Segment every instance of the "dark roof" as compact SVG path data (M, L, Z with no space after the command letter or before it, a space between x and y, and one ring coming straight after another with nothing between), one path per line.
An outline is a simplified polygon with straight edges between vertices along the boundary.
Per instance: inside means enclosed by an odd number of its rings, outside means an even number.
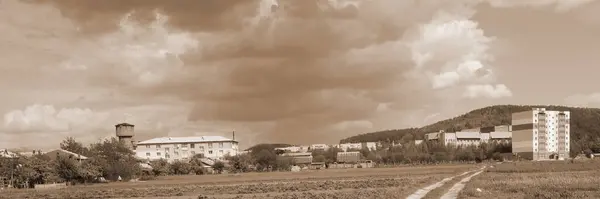
M121 123L116 125L115 126L115 127L124 126L129 126L134 127L134 125L133 124L125 123Z

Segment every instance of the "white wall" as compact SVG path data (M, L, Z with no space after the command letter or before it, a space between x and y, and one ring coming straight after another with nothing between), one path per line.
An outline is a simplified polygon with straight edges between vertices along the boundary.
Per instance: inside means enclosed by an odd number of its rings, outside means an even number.
M216 159L222 159L226 154L233 155L237 155L238 151L238 144L230 141L225 141L223 142L183 143L170 144L138 144L136 151L136 156L141 159L157 160L162 158L170 161L187 159L192 157L196 154L204 154L205 157Z

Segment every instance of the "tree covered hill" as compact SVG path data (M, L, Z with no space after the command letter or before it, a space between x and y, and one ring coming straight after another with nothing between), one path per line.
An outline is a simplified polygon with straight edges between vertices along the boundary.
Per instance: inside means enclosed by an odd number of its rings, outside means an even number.
M530 110L533 108L545 108L548 110L571 111L571 142L572 150L586 149L591 147L592 145L600 143L600 109L594 108L580 108L560 106L553 106L531 105L524 106L520 105L496 105L474 110L460 116L442 121L419 128L415 128L388 130L362 134L342 139L339 143L364 142L374 142L381 141L385 142L398 141L406 141L416 139L422 139L424 134L443 130L450 132L478 127L483 127L501 125L507 125L511 123L511 114L517 112Z

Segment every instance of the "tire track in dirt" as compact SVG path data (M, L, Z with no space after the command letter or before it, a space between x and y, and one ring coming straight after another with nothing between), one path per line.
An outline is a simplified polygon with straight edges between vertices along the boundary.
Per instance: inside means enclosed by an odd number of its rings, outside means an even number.
M431 191L442 186L447 182L450 181L455 178L463 176L469 173L474 172L472 171L468 171L461 174L454 176L446 178L440 181L418 190L406 198L407 199L420 199L424 197Z
M474 177L480 174L484 171L485 167L475 173L468 176L464 178L452 186L448 191L448 192L441 196L441 199L455 199L459 196L458 195L462 190L465 186L467 182L468 182Z

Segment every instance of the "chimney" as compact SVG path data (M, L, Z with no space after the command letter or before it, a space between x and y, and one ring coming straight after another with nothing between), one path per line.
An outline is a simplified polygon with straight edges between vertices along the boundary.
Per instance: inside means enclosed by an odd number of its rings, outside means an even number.
M236 130L232 131L232 140L235 141L235 131Z

